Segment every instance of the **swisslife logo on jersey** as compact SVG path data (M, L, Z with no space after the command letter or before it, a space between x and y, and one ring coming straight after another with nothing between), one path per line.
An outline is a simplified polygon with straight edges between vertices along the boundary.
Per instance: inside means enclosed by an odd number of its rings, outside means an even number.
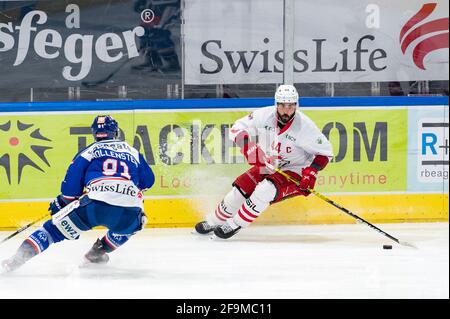
M39 171L44 172L44 163L47 167L51 166L46 157L46 152L54 147L48 145L51 140L46 137L40 132L40 128L36 128L34 124L23 123L19 120L0 123L0 145L2 145L0 156L0 168L3 168L5 173L8 184L16 183L20 184L23 178L24 170L27 166ZM16 172L17 180L12 178ZM0 182L4 175L0 173Z
M430 19L430 17L437 5L437 3L426 3L421 8L403 27L400 32L399 40L400 42L402 52L404 55L409 47L413 47L412 52L412 58L416 66L420 69L425 70L424 60L427 55L432 52L441 49L449 48L449 18L445 17L436 19Z
M448 181L449 165L449 137L448 133L449 127L449 122L447 117L444 122L442 118L428 118L420 120L419 125L418 148L419 152L418 165L418 177L421 182L442 182L444 179Z

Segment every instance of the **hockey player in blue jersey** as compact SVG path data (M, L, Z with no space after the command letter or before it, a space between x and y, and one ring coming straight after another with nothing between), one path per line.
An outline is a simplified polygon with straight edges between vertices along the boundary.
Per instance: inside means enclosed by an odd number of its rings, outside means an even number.
M151 169L141 154L126 142L119 140L119 129L118 124L111 116L102 115L96 117L92 125L92 132L94 136L95 142L76 155L69 167L61 187L61 193L50 203L49 210L52 217L26 239L12 257L2 262L3 270L7 272L17 269L30 259L45 250L52 244L65 240L77 240L82 232L89 230L96 226L104 226L109 229L103 239L98 239L84 257L86 263L102 264L109 261L108 254L127 242L132 235L139 231L145 226L147 219L143 209L143 192L154 184L154 175Z

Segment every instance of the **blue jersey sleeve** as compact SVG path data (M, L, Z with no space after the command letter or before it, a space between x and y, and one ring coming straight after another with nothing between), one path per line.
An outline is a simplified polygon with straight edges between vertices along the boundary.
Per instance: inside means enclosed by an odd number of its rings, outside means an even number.
M78 154L73 160L68 169L65 177L61 185L61 192L64 196L69 197L78 197L82 195L85 183L85 177L86 171L90 164L90 161Z
M139 154L139 179L138 188L142 190L143 189L148 189L152 187L155 181L155 177L153 172L151 168L146 161L142 155L143 154Z

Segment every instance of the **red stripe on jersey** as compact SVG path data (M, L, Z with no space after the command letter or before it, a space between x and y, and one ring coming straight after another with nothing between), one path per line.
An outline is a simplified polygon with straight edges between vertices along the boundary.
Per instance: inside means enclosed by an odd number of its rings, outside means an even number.
M250 223L254 221L247 218L242 214L241 210L239 210L238 213L239 216L245 221Z
M318 166L320 168L317 170L322 170L326 167L329 162L329 158L326 156L320 155L316 155L311 165L312 167L317 166L316 168L316 170Z
M244 212L249 216L253 218L257 218L259 216L257 215L256 215L250 212L245 205L245 203L242 207Z
M292 125L294 117L293 119L292 117L291 121L286 124L280 132L278 132L278 135L280 135L287 131L290 127Z

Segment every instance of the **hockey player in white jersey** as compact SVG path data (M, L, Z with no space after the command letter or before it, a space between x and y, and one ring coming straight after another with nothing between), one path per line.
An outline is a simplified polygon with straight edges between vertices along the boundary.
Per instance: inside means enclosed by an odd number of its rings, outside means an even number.
M311 119L298 110L298 93L293 85L281 85L277 90L275 96L276 105L260 108L249 115L236 121L230 132L230 137L241 150L247 161L253 167L235 179L231 190L217 206L214 212L209 214L205 221L200 222L194 227L199 234L206 234L213 232L218 237L226 239L231 237L241 229L247 227L259 217L270 205L285 199L300 195L307 196L314 187L318 172L324 169L333 156L332 146ZM298 186L272 168L277 167L300 182Z
M105 226L108 230L105 236L95 242L91 249L85 256L85 263L103 264L109 261L108 253L112 252L127 242L129 238L145 226L147 219L143 209L143 191L152 187L154 183L154 174L142 155L126 142L119 139L119 130L118 123L109 115L100 115L95 118L91 127L95 142L77 154L70 164L64 180L61 185L61 193L50 204L49 208L52 218L47 221L24 241L12 257L3 261L2 266L6 272L15 270L21 266L30 259L48 249L50 245L66 240L75 240L79 238L82 232L89 230L96 226Z

